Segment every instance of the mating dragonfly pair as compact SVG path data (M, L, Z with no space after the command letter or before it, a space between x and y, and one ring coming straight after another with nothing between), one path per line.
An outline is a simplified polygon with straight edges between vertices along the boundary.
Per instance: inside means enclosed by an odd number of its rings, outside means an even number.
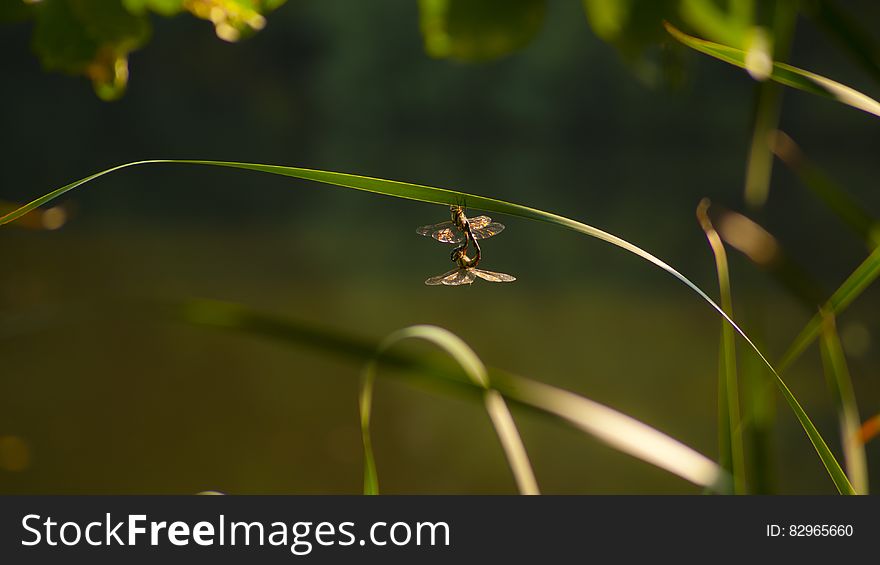
M501 232L504 228L504 224L493 222L488 216L480 216L469 219L465 216L463 207L454 205L450 207L451 220L418 228L417 233L434 239L442 243L461 244L452 251L450 258L458 266L449 272L427 279L424 284L455 286L470 284L478 277L491 282L511 282L517 280L511 275L476 268L482 259L482 252L477 240L489 238ZM475 254L473 258L468 256L467 252L470 245L474 247Z

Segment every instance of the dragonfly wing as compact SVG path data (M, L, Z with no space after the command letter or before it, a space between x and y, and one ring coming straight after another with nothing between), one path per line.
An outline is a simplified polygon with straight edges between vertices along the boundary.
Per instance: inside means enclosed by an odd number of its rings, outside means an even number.
M473 218L469 218L468 222L472 230L476 230L485 226L491 223L491 218L484 216L478 216Z
M457 272L443 280L443 285L454 286L472 284L475 279L474 269L457 269Z
M435 224L425 225L417 228L416 232L420 235L426 236L430 236L436 231L440 230L444 228L449 228L453 226L453 223L450 221L446 221Z
M422 226L416 229L417 234L430 237L438 241L446 243L460 243L464 240L464 236L455 230L454 225L451 221L446 221L440 223Z
M485 239L493 236L503 231L505 227L503 224L496 222L491 222L479 228L474 228L472 225L472 229L475 239Z
M516 280L514 276L507 274L490 271L479 269L471 269L475 275L485 280L492 282L512 282Z
M447 284L445 279L450 279L457 274L461 270L457 268L443 274L428 278L425 282L426 285L436 285Z
M454 228L448 227L436 231L431 234L431 237L441 242L454 244L463 242L465 239L464 235L458 232Z

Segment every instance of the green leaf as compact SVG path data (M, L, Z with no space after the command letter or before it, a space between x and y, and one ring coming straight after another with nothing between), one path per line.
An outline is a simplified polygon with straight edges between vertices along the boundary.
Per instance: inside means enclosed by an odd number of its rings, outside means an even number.
M753 24L754 18L754 9L753 2L740 0L727 3L729 11L725 12L715 0L682 0L680 9L682 17L687 23L705 36L717 41L742 48L746 48L747 36Z
M508 400L561 420L622 452L666 470L700 486L721 491L727 488L728 477L713 461L675 439L623 413L574 393L490 367L485 367L490 387ZM345 360L359 363L371 361L380 347L378 342L350 334L256 312L240 305L206 300L196 300L172 307L169 312L172 317L203 326L235 331L298 345ZM459 367L450 367L424 355L405 354L396 349L384 351L382 358L383 364L394 369L393 375L407 378L408 383L435 391L465 395L475 401L485 400L486 388L472 376L463 375Z
M837 333L834 315L824 314L822 332L821 351L826 378L838 415L842 445L848 473L855 491L860 494L868 494L868 474L866 453L861 438L861 421L851 378L844 353Z
M358 402L359 408L361 433L364 452L364 495L378 495L380 491L375 458L372 446L371 427L372 401L375 384L375 371L367 371L373 366L372 362L363 372L361 377Z
M404 340L415 339L425 340L441 348L455 360L475 386L484 389L483 400L503 448L520 493L526 495L536 495L540 493L527 453L508 407L501 395L491 387L486 367L472 349L457 336L445 329L428 325L416 325L399 330L386 337L378 347L376 357L367 364L363 373L360 400L362 433L365 453L365 494L378 494L378 482L369 429L372 397L379 359L391 347Z
M845 309L867 288L874 282L880 273L880 247L878 247L865 259L833 294L829 300L823 305L823 310L828 314L837 315ZM807 348L820 335L822 326L822 313L817 313L810 320L791 344L779 363L779 371L784 372Z
M678 7L678 0L624 0L612 2L605 0L582 0L587 19L591 27L599 38L615 46L626 60L633 63L643 57L645 51L650 47L657 46L665 36L662 25L664 20L675 17Z
M847 481L842 470L820 435L770 362L743 330L701 289L681 273L663 261L639 247L608 232L563 216L513 203L446 189L336 172L262 164L199 160L149 160L127 163L99 172L55 190L0 218L0 225L10 222L48 202L84 184L109 173L133 166L160 163L198 165L233 168L285 176L400 198L445 205L459 205L469 208L497 212L552 224L607 242L641 258L671 275L694 292L716 311L746 342L773 374L779 387L801 424L839 490L845 492L840 477Z
M755 355L742 356L740 367L743 396L743 422L748 422L744 429L744 441L748 446L747 474L750 493L763 495L776 493L775 483L776 479L776 438L775 427L777 402L772 389L768 385L766 368L762 366ZM763 313L758 305L757 311Z
M90 78L97 95L105 100L112 100L120 97L124 92L128 81L128 54L143 45L150 36L150 25L146 17L134 15L125 10L117 0L53 0L41 2L36 8L36 22L33 39L33 47L45 68Z
M754 208L760 208L765 204L769 194L773 165L773 156L770 145L771 134L778 127L782 106L783 89L780 84L766 80L772 69L771 63L774 59L783 62L788 58L797 19L797 2L776 2L772 7L773 15L773 24L770 37L765 37L767 32L761 28L754 28L745 57L747 71L760 82L755 87L756 98L752 129L752 136L746 170L745 201Z
M116 100L124 94L129 78L128 55L146 44L151 34L149 11L168 17L187 11L200 18L211 21L219 38L228 41L236 41L266 26L265 14L283 4L285 0L40 0L26 6L21 0L2 0L0 7L0 21L14 21L33 17L35 23L32 44L35 52L46 70L84 76L90 79L97 95L104 100Z
M880 103L860 92L825 77L783 63L773 62L772 69L769 78L784 85L829 98L880 117ZM742 50L696 38L682 32L667 22L665 27L671 35L680 42L693 49L739 67L747 69L746 53Z
M450 58L465 61L486 61L509 55L529 43L542 27L546 6L546 0L419 0L421 30L426 52L434 58Z
M151 11L166 17L175 15L184 10L184 0L122 0L122 4L127 10L133 14L141 15L146 13L147 11Z
M212 22L217 36L225 41L234 42L264 28L266 24L266 20L263 14L283 4L285 0L190 0L183 3L183 7L197 17Z
M583 5L588 21L596 35L601 39L608 42L617 40L623 33L629 19L632 4L631 0L622 0L614 2L610 2L603 0L582 0Z
M734 494L745 494L747 490L745 482L745 460L743 447L739 400L739 391L736 361L735 334L730 326L722 321L719 357L719 373L718 394L720 465L732 475ZM722 308L729 316L733 316L733 309L727 257L723 244L708 215L709 199L703 199L697 209L697 218L706 235L715 258Z

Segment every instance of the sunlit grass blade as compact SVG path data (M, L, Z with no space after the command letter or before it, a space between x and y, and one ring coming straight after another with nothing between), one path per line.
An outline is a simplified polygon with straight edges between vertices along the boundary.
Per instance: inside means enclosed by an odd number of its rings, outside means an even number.
M622 452L666 470L699 486L721 491L728 489L729 477L716 463L686 445L630 416L571 392L487 366L488 381L491 387L508 400L562 420ZM220 328L273 339L289 345L298 345L359 364L373 359L380 343L353 335L253 311L240 305L206 300L195 300L173 307L169 313L173 318L208 327ZM382 358L383 365L396 370L392 374L406 378L412 384L435 391L464 395L476 401L485 401L485 390L461 372L459 367L442 364L426 356L409 354L393 349L384 351Z
M365 452L365 494L378 494L378 482L371 445L369 423L370 405L379 362L384 353L399 342L412 339L425 340L441 348L455 360L473 384L484 390L483 399L486 408L503 448L520 493L527 495L536 495L540 493L526 450L506 403L499 393L491 388L486 367L472 349L457 336L442 328L428 325L416 325L393 332L380 343L375 357L368 362L364 371L361 398L361 418Z
M823 305L823 310L832 315L838 315L844 310L867 288L874 282L880 273L880 247L878 247L866 258L832 295L828 301ZM821 334L822 320L822 313L817 313L809 321L794 340L779 362L779 372L784 372L816 339Z
M668 264L634 244L598 228L555 214L513 203L451 190L349 174L301 168L248 163L198 160L148 160L123 164L92 175L64 186L45 195L0 218L0 225L10 222L68 192L103 175L132 166L155 163L199 165L233 168L273 174L302 179L379 194L412 200L447 205L455 204L474 209L497 212L557 225L604 241L642 258L676 278L699 296L730 324L746 342L773 374L790 405L804 428L807 435L836 484L840 487L839 477L844 475L838 463L771 363L742 329L701 289L689 279Z
M784 63L774 62L769 78L784 85L835 100L874 115L880 117L880 103L864 94L856 90L832 80L816 74ZM696 38L684 33L668 23L665 23L666 28L673 37L688 47L726 62L747 69L746 52L740 49Z
M777 384L785 399L808 435L840 494L851 495L856 494L848 478L833 455L826 443L790 390L781 379L777 379Z
M859 494L869 494L867 459L863 443L860 436L861 421L851 378L844 353L838 336L834 316L823 312L821 351L827 382L838 413L842 445L847 471L855 492Z
M722 467L730 472L733 479L733 492L737 494L746 493L745 474L745 461L743 449L739 401L739 391L736 358L735 334L729 325L722 322L719 355L718 408L719 418L719 437L720 463ZM715 258L719 286L721 306L732 317L733 311L727 256L721 239L715 230L707 213L710 203L708 199L703 199L697 209L697 219L705 233Z
M774 154L791 170L795 173L802 183L834 213L838 216L843 223L865 241L871 249L880 244L880 226L872 216L841 186L830 177L826 172L810 161L793 139L782 131L777 131L773 137L772 146Z
M35 230L56 230L61 228L67 222L68 216L68 211L62 206L54 206L21 217L12 224L18 227ZM12 203L0 200L0 214L6 214L16 210L21 206Z

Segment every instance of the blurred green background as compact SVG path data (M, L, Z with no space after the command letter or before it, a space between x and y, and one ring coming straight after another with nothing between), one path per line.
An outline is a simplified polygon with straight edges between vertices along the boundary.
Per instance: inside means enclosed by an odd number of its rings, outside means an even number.
M410 323L430 323L448 328L469 343L486 363L570 389L632 415L713 457L717 453L716 398L719 317L666 274L609 245L538 223L501 217L508 230L483 244L485 268L515 274L516 284L449 288L425 287L423 279L448 270L448 249L415 235L415 227L448 218L444 208L239 171L157 164L108 176L64 198L70 217L62 229L44 232L5 226L0 233L0 435L6 438L1 493L186 493L212 489L232 493L360 493L362 477L357 405L358 367L301 349L143 316L133 301L201 297L240 302L261 310L379 338ZM44 72L30 50L31 23L5 24L0 35L4 88L0 90L0 115L6 147L0 175L0 199L19 203L111 165L150 157L248 161L328 169L452 188L555 211L610 231L651 251L716 295L715 263L693 213L704 195L732 210L745 210L742 197L755 85L743 71L682 50L682 79L670 84L640 77L615 49L594 36L578 1L550 1L537 37L510 57L478 63L432 58L425 51L415 1L292 0L269 15L267 28L238 44L219 42L208 23L190 17L154 18L152 40L129 58L131 77L125 97L109 104L96 97L85 79ZM481 406L381 379L377 390L373 435L382 488L385 493L510 493L516 489L490 423ZM551 493L695 493L700 489L534 413L514 410L543 491ZM821 166L872 211L880 212L876 170L880 131L870 115L804 93L787 91L780 125ZM865 248L778 162L765 209L754 214L830 293L865 256ZM803 307L772 279L731 250L732 281L737 319L776 359L814 311ZM880 412L878 292L869 290L838 320L863 417ZM774 493L829 493L835 490L789 408L778 405L769 465ZM871 94L879 91L871 77L833 47L812 21L800 18L790 61ZM837 454L836 420L815 346L785 376ZM865 22L880 21L876 2L845 3ZM867 444L874 484L880 481L880 442Z

